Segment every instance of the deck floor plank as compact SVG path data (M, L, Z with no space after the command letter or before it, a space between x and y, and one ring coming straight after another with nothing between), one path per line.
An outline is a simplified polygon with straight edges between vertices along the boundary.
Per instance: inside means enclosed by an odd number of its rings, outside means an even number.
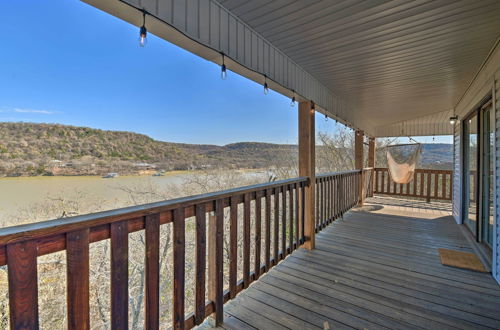
M351 211L322 230L316 237L316 249L312 251L301 249L297 250L225 305L227 324L221 327L228 329L248 328L267 329L315 329L319 328L342 329L422 329L500 329L500 287L489 274L448 267L440 263L438 248L456 249L471 252L472 248L453 219L442 212L437 215L433 211L425 210L417 214L418 209L414 207L407 217L401 212L384 211L379 202L376 211L361 209Z

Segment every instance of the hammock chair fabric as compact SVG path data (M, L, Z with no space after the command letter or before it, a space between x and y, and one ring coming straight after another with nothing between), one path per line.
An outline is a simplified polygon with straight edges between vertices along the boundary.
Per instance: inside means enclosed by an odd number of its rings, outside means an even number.
M421 144L418 144L416 149L412 155L408 158L406 162L402 163L397 163L392 156L388 148L387 153L387 158L389 173L393 181L400 184L406 184L412 181L414 176L416 165L422 150Z

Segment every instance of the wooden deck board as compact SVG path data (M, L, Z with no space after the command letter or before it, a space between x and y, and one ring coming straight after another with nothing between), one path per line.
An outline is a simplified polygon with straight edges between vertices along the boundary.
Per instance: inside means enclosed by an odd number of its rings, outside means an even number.
M441 247L471 252L471 247L451 217L439 215L429 212L429 216L403 216L377 209L377 212L352 211L317 234L316 239L316 249L312 251L301 249L294 252L225 306L225 310L231 319L227 328L237 329L239 325L261 329L276 329L281 327L291 329L324 328L326 323L330 329L366 328L371 329L411 329L418 328L441 329L475 329L500 328L500 286L487 274L443 266L440 262L437 249Z

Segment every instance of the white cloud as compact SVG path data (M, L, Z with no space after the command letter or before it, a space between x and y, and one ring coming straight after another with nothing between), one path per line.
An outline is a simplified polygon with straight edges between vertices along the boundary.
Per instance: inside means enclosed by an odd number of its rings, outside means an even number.
M60 112L55 111L36 109L17 108L13 107L7 107L3 106L5 107L0 107L0 113L20 113L33 114L50 115L55 114Z
M12 110L17 113L26 113L43 114L53 114L56 112L45 110L28 109L24 109L16 108Z

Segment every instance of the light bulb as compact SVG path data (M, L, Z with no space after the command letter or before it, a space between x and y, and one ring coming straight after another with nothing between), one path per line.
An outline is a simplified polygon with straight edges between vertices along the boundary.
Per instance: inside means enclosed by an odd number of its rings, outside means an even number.
M269 88L267 82L265 82L264 85L264 93L266 96L269 92Z
M291 100L290 106L293 107L295 106L295 100L296 102L295 97L294 95Z
M325 113L325 122L329 121L328 120L328 117Z
M147 43L147 30L145 26L144 25L140 28L140 32L139 43L140 47L144 47Z
M221 69L221 79L224 80L227 78L227 73L225 64L222 64Z

